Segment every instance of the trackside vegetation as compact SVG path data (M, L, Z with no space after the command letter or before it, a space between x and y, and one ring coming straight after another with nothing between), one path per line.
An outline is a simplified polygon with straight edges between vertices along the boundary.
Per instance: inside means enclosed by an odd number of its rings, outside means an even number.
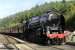
M37 5L29 10L25 10L21 12L19 12L15 14L8 16L7 17L0 20L0 28L12 27L18 24L23 22L23 21L28 19L32 17L33 16L39 16L43 14L48 10L51 9L55 9L59 11L60 11L60 14L61 12L64 16L66 20L65 21L67 26L73 26L71 27L75 28L75 1L66 1L65 3L61 2L55 2L45 3L41 5Z

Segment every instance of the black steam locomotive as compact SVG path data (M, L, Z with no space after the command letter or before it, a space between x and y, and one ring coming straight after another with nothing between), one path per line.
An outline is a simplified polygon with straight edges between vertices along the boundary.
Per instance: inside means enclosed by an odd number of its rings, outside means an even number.
M48 10L46 13L40 16L34 16L27 20L22 24L14 27L3 29L1 30L2 32L13 33L11 34L15 33L21 33L20 36L23 37L22 40L24 37L24 39L29 41L42 43L47 44L62 44L60 43L64 42L65 38L64 32L65 20L63 15L57 11L52 10ZM14 36L16 36L15 34ZM22 35L23 36L21 36L21 35ZM19 34L18 34L18 35L19 35Z
M25 32L24 30L25 34L25 39L26 37L28 41L29 40L42 43L53 44L61 44L64 40L65 37L64 32L65 20L63 15L55 11L51 10L48 11L44 14L40 16L34 16L28 20L26 21L25 26Z

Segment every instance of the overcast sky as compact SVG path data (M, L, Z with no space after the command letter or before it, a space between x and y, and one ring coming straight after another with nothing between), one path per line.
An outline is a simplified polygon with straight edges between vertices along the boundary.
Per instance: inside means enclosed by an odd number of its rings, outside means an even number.
M42 4L46 2L57 1L62 1L60 0L0 0L0 18L4 18L5 17L16 13L17 12L24 11L22 10L27 10L33 7L38 4Z

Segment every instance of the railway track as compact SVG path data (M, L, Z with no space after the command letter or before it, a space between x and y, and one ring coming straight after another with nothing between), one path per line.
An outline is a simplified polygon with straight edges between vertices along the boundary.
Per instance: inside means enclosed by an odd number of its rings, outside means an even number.
M51 46L41 46L37 45L39 46L30 46L35 50L75 50L75 46L65 45L57 45L53 46L55 45Z
M19 43L23 44L23 45L28 47L32 50L47 50L51 49L56 50L64 50L64 49L51 46L45 46L37 44L31 43L24 41L21 40L13 37L11 37L17 41L21 41Z
M7 50L5 49L10 50L20 50L16 47L15 43L18 43L16 41L11 39L10 36L5 35L1 35L0 33L0 37L2 37L2 40L0 40L0 44L1 42L0 47L1 45L0 50L4 49L2 50Z
M0 34L0 44L1 42L0 46L0 50L3 50L1 49L5 50L34 50L34 49L27 45L21 42L16 40L16 39L11 36L5 35ZM22 48L23 48L24 49L22 49Z
M70 45L50 45L50 46L43 46L44 45L34 44L34 43L29 43L30 42L22 41L22 40L19 40L17 39L17 41L21 41L21 43L22 43L30 48L33 50L75 50L75 46L70 46ZM15 38L16 39L16 38Z
M5 35L1 35L0 33L0 49L3 50L1 49L6 50L75 50L75 46L65 45L55 45L45 46L38 44L32 43L18 39L17 38Z
M54 50L75 50L75 46L65 45L55 45L45 46L33 43L25 42L27 41L18 40L19 39L13 38L15 39L18 41L19 41L23 44L27 46L33 50L51 50L49 49Z

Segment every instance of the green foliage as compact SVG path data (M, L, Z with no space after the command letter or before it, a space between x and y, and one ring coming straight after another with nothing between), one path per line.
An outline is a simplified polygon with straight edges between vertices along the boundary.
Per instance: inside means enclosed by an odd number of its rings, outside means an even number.
M66 25L69 25L74 26L75 24L75 2L73 1L67 1L67 3L66 1L64 5L63 2L56 2L46 3L42 5L37 5L29 10L26 10L22 12L17 13L13 15L11 15L5 18L0 21L0 27L9 27L17 24L18 23L22 23L24 19L25 20L26 20L32 17L33 16L39 16L46 12L48 10L52 8L54 8L60 11L61 13L62 11L62 13L65 17L66 21L65 19Z

